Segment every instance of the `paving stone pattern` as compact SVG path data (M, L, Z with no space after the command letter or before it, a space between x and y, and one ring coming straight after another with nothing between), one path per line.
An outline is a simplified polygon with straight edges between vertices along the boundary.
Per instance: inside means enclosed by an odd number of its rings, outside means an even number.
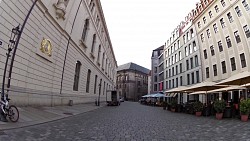
M0 133L0 141L180 141L186 141L190 140L205 141L211 140L218 141L250 141L250 122L242 122L238 119L230 119L216 120L215 117L196 117L192 115L181 113L174 113L164 110L160 107L152 107L133 102L125 102L117 107L110 107L106 106L102 108L81 114L60 120L43 124L27 127L2 131Z

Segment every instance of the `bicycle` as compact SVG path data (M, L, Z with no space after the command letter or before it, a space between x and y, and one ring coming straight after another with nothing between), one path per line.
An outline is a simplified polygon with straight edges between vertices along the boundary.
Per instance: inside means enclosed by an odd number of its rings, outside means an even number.
M3 112L5 117L8 117L10 121L15 122L17 122L19 118L19 112L16 106L14 105L9 105L10 98L9 98L6 96L3 97L5 98L1 98L0 104L2 112ZM0 93L1 95L1 90Z

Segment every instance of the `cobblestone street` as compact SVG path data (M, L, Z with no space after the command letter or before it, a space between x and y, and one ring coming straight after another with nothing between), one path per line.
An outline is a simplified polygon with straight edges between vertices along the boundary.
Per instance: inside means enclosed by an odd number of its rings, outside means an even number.
M22 128L3 131L0 131L0 141L54 141L58 140L63 141L89 141L94 140L107 141L123 141L127 140L136 141L153 141L174 140L172 141L181 140L185 141L188 140L230 140L235 140L239 141L246 140L250 140L250 122L242 122L238 119L230 119L216 120L215 117L196 117L192 115L181 113L173 113L169 111L162 110L162 107L153 107L131 102L125 102L117 107L105 107L75 116L56 121L38 125Z

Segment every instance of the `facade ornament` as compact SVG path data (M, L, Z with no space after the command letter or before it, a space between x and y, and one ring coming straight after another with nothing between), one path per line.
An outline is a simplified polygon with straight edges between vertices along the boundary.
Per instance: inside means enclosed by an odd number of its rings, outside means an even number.
M50 40L48 39L43 38L42 42L41 43L41 47L40 48L41 52L49 56L50 58L52 55L52 45Z
M56 18L58 19L62 18L64 20L65 19L66 9L67 5L69 0L58 0L58 2L54 4L53 4L56 9Z

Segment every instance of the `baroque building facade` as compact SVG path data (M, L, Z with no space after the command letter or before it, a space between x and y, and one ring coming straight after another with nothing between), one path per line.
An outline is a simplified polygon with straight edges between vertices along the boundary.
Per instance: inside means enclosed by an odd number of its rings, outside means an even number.
M197 33L201 48L201 55L203 62L202 68L203 72L203 76L204 80L217 82L227 78L241 72L249 71L250 67L250 51L249 53L250 45L250 33L249 29L250 23L250 0L218 0L220 1L213 0L204 0L196 5L196 9L193 11L194 15L194 23Z
M7 67L6 78L2 83L4 84L5 91L16 105L46 105L51 106L68 104L70 100L76 103L81 103L94 102L98 97L101 101L105 101L105 94L107 90L114 89L115 85L117 64L111 41L101 6L100 0L36 0L38 1L28 0L17 1L11 0L2 0L0 3L0 38L2 45L0 49L0 78L2 81L6 57L7 47L9 43L11 29L19 25L23 30L20 35L20 40L18 44L13 66L10 71L10 66ZM9 73L13 74L10 80L8 79ZM30 7L34 3L34 7Z
M116 88L118 93L120 97L124 97L125 100L134 101L138 101L141 97L142 96L147 94L148 92L148 77L150 70L134 63L131 62L129 63L118 66L117 73L117 81L116 79L117 84Z

